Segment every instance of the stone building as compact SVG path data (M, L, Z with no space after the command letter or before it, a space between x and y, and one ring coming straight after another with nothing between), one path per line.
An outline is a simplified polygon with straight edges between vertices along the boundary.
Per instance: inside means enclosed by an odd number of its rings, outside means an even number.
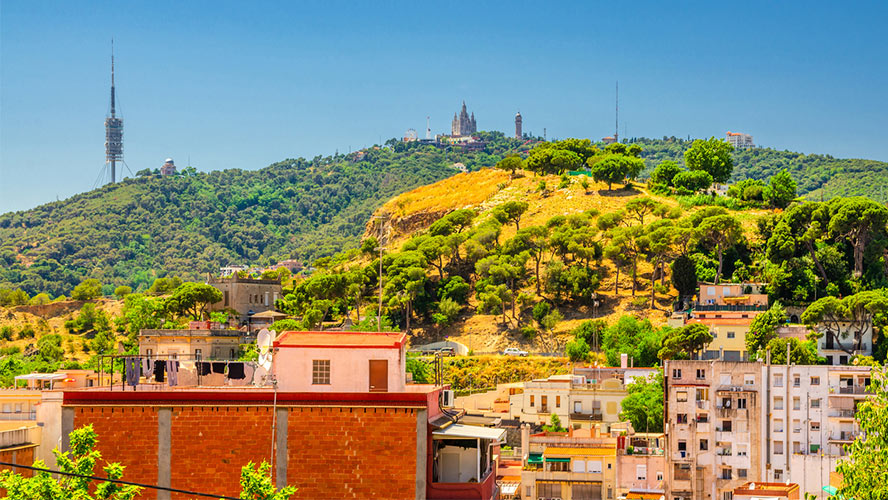
M520 139L523 137L522 124L522 117L519 111L515 117L515 138Z
M477 128L474 114L473 112L470 116L467 110L465 102L463 102L461 110L458 115L455 113L452 123L451 134L453 136L466 136L471 135L477 132Z
M163 164L160 169L161 176L168 176L176 174L176 167L172 158L167 158Z
M280 281L275 279L240 278L235 274L230 276L217 278L209 277L208 283L222 292L224 298L220 301L211 305L210 309L215 311L227 309L237 311L240 323L247 324L253 314L275 309L275 301L282 297L282 287Z

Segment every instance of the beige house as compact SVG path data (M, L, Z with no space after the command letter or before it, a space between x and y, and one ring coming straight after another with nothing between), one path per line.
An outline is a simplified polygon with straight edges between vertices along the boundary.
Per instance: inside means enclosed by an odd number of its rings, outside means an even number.
M762 434L761 407L763 403L761 363L726 362L722 361L666 361L664 366L666 422L665 433L670 437L666 460L667 485L666 497L671 499L696 500L729 498L735 488L747 482L762 477L761 465L762 461L761 450Z
M510 418L529 423L540 424L548 424L552 414L558 415L563 426L576 429L588 428L601 422L606 430L610 425L620 421L621 402L627 394L623 381L618 378L604 378L599 381L590 381L581 375L556 375L548 378L525 382L523 392L513 394L509 396L509 412Z
M188 359L221 360L232 360L237 359L240 344L244 342L244 333L238 330L212 329L199 329L165 330L148 329L139 331L139 355L147 357L153 356Z

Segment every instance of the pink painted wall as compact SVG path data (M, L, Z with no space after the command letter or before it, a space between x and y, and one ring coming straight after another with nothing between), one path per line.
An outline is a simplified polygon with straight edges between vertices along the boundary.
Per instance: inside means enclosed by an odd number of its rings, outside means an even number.
M280 347L274 355L272 372L277 376L279 390L290 392L369 392L369 360L386 360L388 364L388 392L404 392L406 364L405 348L402 344L399 348L350 348L340 347L336 348L316 347L307 348L293 347ZM330 385L312 385L312 360L330 360Z

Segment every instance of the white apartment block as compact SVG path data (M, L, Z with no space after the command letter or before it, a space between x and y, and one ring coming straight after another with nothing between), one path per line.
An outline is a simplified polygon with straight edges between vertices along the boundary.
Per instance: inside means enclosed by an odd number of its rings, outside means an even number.
M726 133L726 138L727 142L737 149L744 148L749 148L754 147L753 138L750 134L739 133L731 132L730 131Z
M848 365L855 355L871 356L873 352L873 329L871 323L861 328L859 334L861 338L860 349L853 349L857 347L855 339L851 335L847 338L838 340L833 336L829 334L827 324L816 325L815 330L821 335L816 344L818 355L825 358L827 365ZM800 340L806 340L809 333L808 327L804 325L793 324L779 327L776 331L781 338L796 338ZM842 329L848 329L848 324L843 322ZM843 347L851 351L850 355Z
M834 472L838 461L845 453L843 447L851 443L860 432L855 417L857 404L868 395L871 372L870 367L842 366L824 366L772 365L762 364L762 378L767 381L763 425L763 435L768 437L762 444L765 475L759 481L774 482L791 482L800 485L800 496L810 493L824 499L822 487L830 485L830 472Z

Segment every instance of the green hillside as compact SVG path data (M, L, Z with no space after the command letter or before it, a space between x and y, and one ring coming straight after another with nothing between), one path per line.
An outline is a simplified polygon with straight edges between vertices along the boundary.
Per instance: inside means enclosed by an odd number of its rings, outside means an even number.
M734 171L731 180L755 179L766 180L784 168L788 170L798 185L798 193L809 199L829 198L850 196L866 196L882 202L888 202L888 163L873 160L857 159L840 159L827 155L805 154L768 148L754 148L734 151ZM665 160L672 160L682 164L684 151L690 147L692 141L672 137L661 139L638 138L631 141L643 147L642 154L650 170L658 163Z
M484 151L468 152L390 141L386 147L375 147L347 155L285 160L255 171L237 169L204 173L188 171L173 177L162 178L145 171L121 182L28 210L0 215L0 288L21 288L32 295L45 291L54 297L69 292L85 278L95 278L105 285L107 295L119 284L143 290L158 276L173 275L195 280L228 264L268 265L288 257L308 261L355 245L373 211L389 198L407 190L454 175L453 163L462 162L469 170L494 165L505 151L521 147L521 141L503 138L502 134L481 133L489 142Z

